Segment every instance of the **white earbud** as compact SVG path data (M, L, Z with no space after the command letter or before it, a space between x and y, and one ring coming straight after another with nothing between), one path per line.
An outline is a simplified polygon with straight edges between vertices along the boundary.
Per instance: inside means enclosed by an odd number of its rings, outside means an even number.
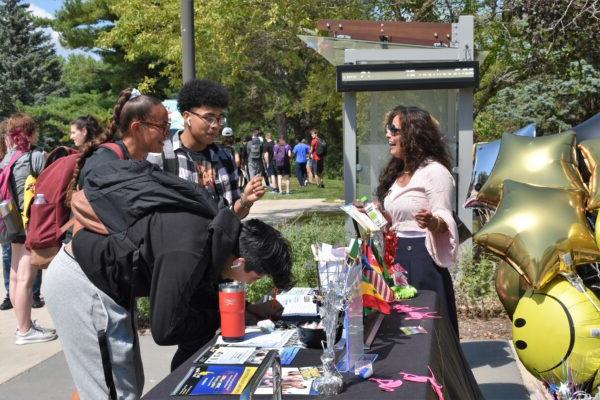
M186 121L188 126L191 127L191 119L188 118Z

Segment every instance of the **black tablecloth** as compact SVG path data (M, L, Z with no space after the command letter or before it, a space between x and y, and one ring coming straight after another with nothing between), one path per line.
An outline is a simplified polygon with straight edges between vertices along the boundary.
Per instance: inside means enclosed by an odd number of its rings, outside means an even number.
M445 400L466 400L483 398L450 324L446 318L405 321L404 315L393 312L384 319L377 336L371 348L367 353L378 353L378 358L374 365L374 377L392 379L401 379L399 371L419 375L430 375L428 368L429 365L442 389ZM370 400L381 399L438 399L428 383L415 383L403 380L403 385L394 392L382 392L375 383L363 380L349 374L344 374L345 388L343 392L331 399L366 399ZM146 400L191 398L188 396L169 396L189 370L194 359L206 349L203 348L162 381L142 398ZM290 366L295 367L320 365L319 357L323 351L310 349L301 349ZM438 298L434 292L420 291L418 297L402 302L414 306L420 307L427 306L431 310L439 310ZM415 326L421 324L429 333L404 336L398 329L402 326ZM238 396L224 396L200 396L201 399L212 399L234 398ZM308 396L283 396L292 399L302 398ZM272 396L255 396L259 398L269 398ZM206 347L213 345L213 340Z

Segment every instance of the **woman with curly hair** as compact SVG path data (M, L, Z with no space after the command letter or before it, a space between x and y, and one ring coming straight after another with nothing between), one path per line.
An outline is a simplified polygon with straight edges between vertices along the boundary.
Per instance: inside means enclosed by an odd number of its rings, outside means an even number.
M9 291L10 299L14 308L17 321L17 329L15 333L15 343L19 345L49 341L57 338L55 330L43 328L31 319L33 285L37 272L30 263L30 253L25 247L25 234L14 239L11 244L11 265ZM11 191L19 209L23 209L25 182L30 174L36 176L42 171L44 163L44 154L40 151L33 151L34 146L38 139L38 131L34 120L28 115L19 113L11 116L7 122L6 131L6 138L7 152L2 162L2 168L6 167L15 156L16 160L12 166L10 181Z
M447 316L458 336L458 326L453 286L448 269L456 260L458 245L457 227L453 217L453 199L455 195L455 183L451 173L451 157L436 122L428 112L416 107L397 106L387 115L385 128L391 159L380 175L376 195L391 223L390 229L396 234L398 243L395 260L406 269L409 283L419 289L435 291L440 298L442 314Z

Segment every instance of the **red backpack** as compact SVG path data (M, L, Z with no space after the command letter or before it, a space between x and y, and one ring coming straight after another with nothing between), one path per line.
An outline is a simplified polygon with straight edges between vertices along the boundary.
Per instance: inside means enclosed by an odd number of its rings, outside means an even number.
M61 245L64 234L63 226L69 221L71 213L70 208L66 206L66 196L80 152L67 147L59 147L50 154L44 168L38 177L35 186L36 199L31 205L25 245L27 249L31 251L31 265L38 268L46 268L57 253ZM105 143L99 146L112 150L121 160L125 158L123 150L117 143ZM43 201L39 202L39 195L43 195Z

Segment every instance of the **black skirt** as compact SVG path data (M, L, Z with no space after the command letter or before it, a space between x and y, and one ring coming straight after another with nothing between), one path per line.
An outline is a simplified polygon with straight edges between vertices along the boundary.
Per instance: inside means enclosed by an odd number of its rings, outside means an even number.
M458 337L458 324L454 291L451 278L447 268L442 268L435 264L426 248L424 237L412 238L406 238L400 237L394 262L398 263L406 269L407 273L408 282L418 290L430 290L436 292L439 297L441 305L440 309L442 315L448 318Z

